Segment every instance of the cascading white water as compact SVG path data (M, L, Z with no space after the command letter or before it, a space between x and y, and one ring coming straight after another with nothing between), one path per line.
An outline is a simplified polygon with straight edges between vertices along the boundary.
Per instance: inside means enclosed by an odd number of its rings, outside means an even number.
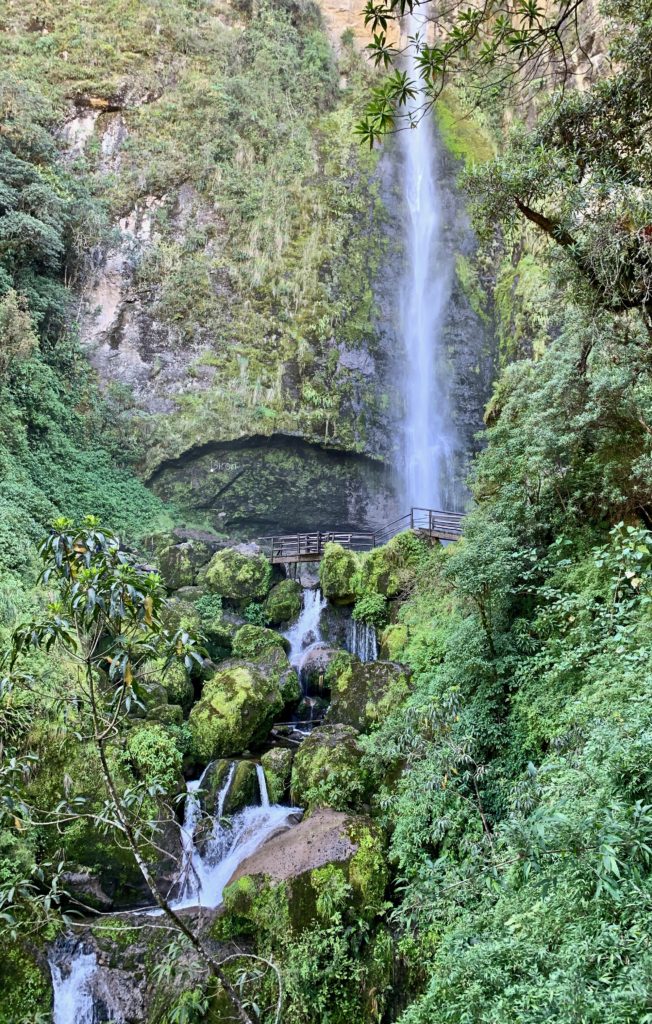
M307 653L321 643L320 620L323 612L327 605L327 599L323 597L320 589L303 589L302 609L297 621L283 634L290 643L290 651L288 656L290 663L301 676L301 667Z
M187 869L179 896L172 904L176 910L197 905L212 909L221 903L224 888L240 863L257 850L260 845L275 832L289 824L292 816L300 813L300 809L281 805L271 805L262 766L256 765L261 805L249 806L233 816L230 822L223 821L224 806L235 768L235 762L231 767L217 798L213 827L203 849L198 849L193 840ZM194 796L201 783L199 779L187 798L183 830L193 838L201 811L196 811L193 801L199 804L198 797ZM161 911L152 911L155 916Z
M49 951L48 958L53 988L53 1024L94 1024L94 1000L91 988L91 981L97 969L97 959L94 952L86 953L81 944L71 950L69 940L65 939L54 944Z
M351 617L347 626L347 648L350 653L354 654L364 662L370 662L378 660L378 648L376 631L373 625L360 622Z
M197 826L202 818L202 807L198 792L211 765L209 764L199 779L188 781L183 824L181 828L182 858L182 865L179 877L180 900L193 899L197 893L201 891L206 880L204 862L195 844ZM234 761L229 767L225 781L220 790L217 798L215 814L218 822L223 817L224 805L233 777L236 765Z
M455 440L450 413L442 329L450 290L451 267L443 246L444 221L441 196L437 181L437 150L430 114L420 115L424 96L418 96L407 109L419 126L399 132L404 163L401 181L405 210L405 268L400 288L401 331L405 350L406 368L404 381L405 439L401 470L404 480L406 505L439 508L452 504ZM406 17L404 27L410 37L425 31L426 19L414 13ZM409 45L408 77L418 83L415 46Z

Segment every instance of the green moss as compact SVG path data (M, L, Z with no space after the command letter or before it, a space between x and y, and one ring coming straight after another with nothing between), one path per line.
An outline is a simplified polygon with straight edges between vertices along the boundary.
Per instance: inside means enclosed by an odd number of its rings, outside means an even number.
M289 642L283 637L272 630L259 626L249 624L241 627L235 635L232 648L234 656L247 659L252 658L259 658L267 652L275 649L279 649L286 652L289 650Z
M500 267L494 293L501 361L503 365L517 358L531 355L539 356L544 352L549 339L549 328L551 308L551 289L548 271L531 253L524 253L515 264L506 259Z
M271 803L282 803L289 792L293 755L290 749L279 747L275 747L261 755L261 762L265 775L266 782Z
M302 591L301 586L297 580L286 579L275 585L267 596L264 607L266 618L270 625L277 626L289 622L298 616L301 610L301 599Z
M466 111L460 99L452 88L448 87L438 99L435 108L436 121L441 138L448 151L456 158L464 161L468 168L491 159L495 154L495 145L486 129Z
M206 572L206 582L210 589L225 599L243 607L256 600L265 598L270 588L272 573L271 566L264 555L248 555L230 548L217 553L212 559Z
M477 268L473 260L459 252L455 260L455 266L457 279L472 309L484 324L490 324L490 317L488 312L489 298L479 279Z
M340 725L326 725L318 728L305 740L295 756L292 769L291 784L292 802L310 811L319 806L326 806L338 810L350 810L358 808L366 798L368 781L360 762L362 753L357 741L357 729Z
M351 837L357 844L358 848L349 864L348 878L352 888L357 897L360 914L367 919L372 919L384 909L384 897L389 879L389 873L381 833L372 825L363 827L355 825L348 830Z
M205 684L201 698L191 711L188 722L196 756L205 763L213 758L234 755L244 752L252 743L263 740L267 734L275 717L283 707L284 701L275 679L270 679L254 664L234 662L227 668L218 672Z
M173 791L180 786L181 779L182 755L173 738L163 725L152 723L141 723L129 732L126 745L126 758L136 777L147 786L160 786L167 792Z
M340 723L364 731L381 722L407 700L410 690L407 671L399 665L382 661L363 663L354 657L347 662L341 660L334 666L330 667L328 678L331 691L331 702L325 717L326 723Z
M326 543L319 571L320 584L323 594L331 601L344 604L353 603L355 599L355 579L358 568L358 562L355 554L334 543Z
M402 661L408 638L408 630L406 625L397 623L385 627L380 636L380 652L382 658L391 661Z
M224 804L224 813L228 815L235 814L247 806L251 806L259 802L259 791L256 768L255 764L251 761L243 760L236 765L232 780Z

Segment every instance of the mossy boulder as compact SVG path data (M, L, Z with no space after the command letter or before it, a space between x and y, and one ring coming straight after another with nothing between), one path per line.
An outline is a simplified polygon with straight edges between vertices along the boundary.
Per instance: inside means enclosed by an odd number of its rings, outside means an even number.
M319 572L320 584L324 596L335 603L346 604L353 604L356 598L355 579L358 568L358 562L355 554L338 544L328 542L325 546Z
M266 557L259 553L245 549L227 548L214 555L206 569L205 581L210 590L221 595L225 599L240 607L245 607L252 602L262 600L267 596L272 580L272 568Z
M151 708L147 716L149 720L165 725L181 726L184 718L184 710L180 705L174 704L165 704Z
M199 632L201 631L201 619L195 601L183 600L176 595L169 599L162 612L162 620L165 627L173 632L183 628Z
M332 664L328 677L331 693L331 702L325 717L326 723L340 723L364 731L381 721L406 700L410 693L409 670L404 666L391 662L360 662L357 658L349 656L347 660L339 659Z
M172 543L158 550L158 561L161 574L168 590L177 591L183 588L192 587L196 581L198 568L210 561L211 552L208 546L198 541L186 541L181 543Z
M248 659L257 658L271 650L279 649L287 653L290 648L289 642L277 632L260 626L247 624L241 627L236 633L233 641L232 650L234 656Z
M285 701L280 687L278 674L264 671L259 664L234 659L223 666L205 683L200 700L193 707L188 720L195 756L205 763L211 759L240 754L250 746L265 739L275 718L283 708Z
M310 811L317 807L328 807L342 811L361 808L367 796L368 780L361 764L362 751L358 741L358 731L354 728L340 724L319 726L306 739L296 753L293 763L291 779L291 797L293 804L303 807Z
M276 747L262 754L261 762L264 772L270 801L273 805L283 803L289 794L293 755L290 748Z
M158 673L158 678L165 690L168 702L173 705L180 705L186 714L192 705L194 698L194 690L192 682L182 662L174 660L167 668L163 659L147 665L147 672Z
M219 796L226 781L233 762L228 759L217 759L210 764L203 775L199 798L202 808L207 814L212 815L216 812Z
M237 762L224 804L224 813L228 815L234 814L246 807L260 803L260 797L256 766L253 761L244 760Z
M127 737L125 747L125 758L130 770L138 781L144 783L147 787L160 786L168 793L182 792L183 787L182 770L182 755L172 735L162 724L155 722L142 722L131 729Z
M286 652L277 645L266 650L255 662L269 677L275 681L281 694L284 704L288 706L296 704L301 698L301 686L297 672L290 664Z
M300 614L302 601L302 589L298 580L286 579L273 586L264 603L264 612L269 625L276 626L290 622Z
M215 926L216 938L251 934L271 940L284 939L289 931L297 934L314 925L328 926L336 913L344 921L353 922L361 917L370 921L382 912L388 877L384 838L380 830L366 817L345 814L322 808L296 826L275 836L239 865L224 892L224 909Z

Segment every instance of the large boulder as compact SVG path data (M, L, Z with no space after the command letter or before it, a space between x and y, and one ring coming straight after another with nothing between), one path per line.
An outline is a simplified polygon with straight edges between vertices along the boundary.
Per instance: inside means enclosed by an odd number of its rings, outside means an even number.
M224 801L224 814L229 815L235 814L246 807L260 803L260 795L256 767L255 763L249 760L241 760L236 764L234 773Z
M325 717L325 723L340 723L364 731L381 721L406 700L410 692L410 671L404 666L391 662L361 662L357 657L344 655L332 661L325 677L331 692L331 702Z
M335 603L346 604L355 603L356 595L355 577L358 570L358 562L355 554L338 544L328 542L325 546L319 572L320 584L324 596Z
M327 676L330 665L340 656L342 652L323 644L314 647L308 650L303 657L300 665L301 681L305 692L314 695L322 696L328 689Z
M388 878L382 835L369 819L322 808L297 825L274 836L238 866L224 892L224 911L217 923L218 934L256 934L287 930L297 933L314 924L328 925L337 900L342 901L339 909L344 916L372 918L381 910Z
M190 713L188 724L192 737L194 754L201 762L241 754L251 746L264 741L274 721L285 705L300 699L300 688L296 671L290 666L286 654L280 647L274 646L257 659L242 660L232 659L221 664L216 672L205 684L200 698Z
M362 750L358 742L358 731L351 727L338 724L320 726L309 735L296 753L293 764L291 780L291 797L293 804L303 807L309 811L324 806L343 811L360 808L367 796L368 780L361 764Z
M268 623L274 627L292 621L300 614L302 601L302 589L298 580L286 579L273 586L264 603L264 612Z
M196 581L198 569L209 561L211 554L211 549L200 541L187 541L180 543L173 543L163 548L158 555L158 560L161 574L168 590L177 591L183 588L193 587Z
M288 653L290 645L286 638L274 631L257 625L247 624L241 627L235 635L232 646L233 656L244 658L258 658L271 650L279 649Z
M251 603L265 598L270 588L272 579L272 567L265 556L251 547L242 546L238 548L228 548L215 554L209 564L205 574L205 581L210 590L221 595L225 599L243 608Z
M260 761L264 771L270 801L273 805L283 803L289 793L293 754L289 748L281 747L275 747L263 754Z

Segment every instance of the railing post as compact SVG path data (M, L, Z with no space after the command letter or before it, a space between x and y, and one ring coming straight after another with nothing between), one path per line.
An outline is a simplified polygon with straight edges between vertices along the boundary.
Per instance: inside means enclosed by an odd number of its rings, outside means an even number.
M412 507L410 511L410 528L414 530L414 508Z

